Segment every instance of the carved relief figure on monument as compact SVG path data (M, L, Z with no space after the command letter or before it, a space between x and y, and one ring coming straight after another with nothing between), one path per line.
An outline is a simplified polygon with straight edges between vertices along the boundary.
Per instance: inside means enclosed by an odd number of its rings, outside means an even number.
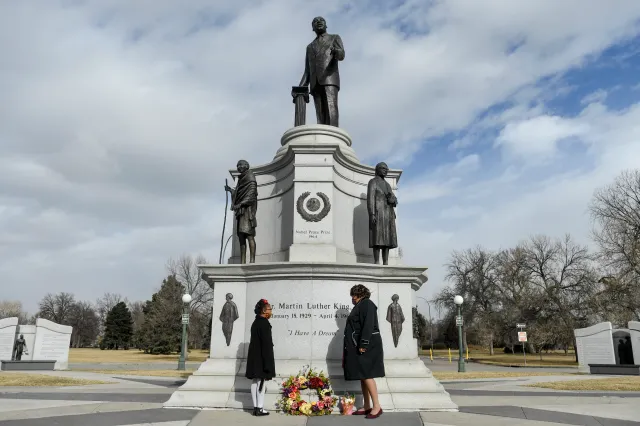
M15 341L14 352L14 360L19 361L21 361L21 358L23 354L23 352L28 355L27 351L26 350L26 340L24 339L24 335L21 334L17 340Z
M233 297L233 293L226 293L226 303L224 304L219 318L222 323L222 330L225 337L227 347L230 346L231 339L233 330L233 323L239 318L238 311L236 304L232 301Z
M312 28L318 37L307 46L305 61L305 69L299 85L301 87L310 86L310 93L313 97L316 111L317 123L339 127L338 93L340 89L340 79L338 62L345 59L345 51L340 35L327 34L327 25L324 17L315 17L312 22Z
M232 201L232 205L231 210L235 212L236 223L237 227L236 231L240 242L241 260L241 264L246 264L246 248L248 240L250 255L250 263L255 263L255 254L256 250L255 235L255 229L257 225L256 215L257 209L257 199L258 195L256 179L247 161L241 159L237 164L237 170L240 174L236 188L232 188L225 184L225 190L231 193Z
M402 308L398 302L399 298L398 294L394 294L391 299L392 299L392 303L388 306L386 319L391 325L392 335L395 348L398 346L399 338L402 332L402 324L404 323L405 319Z
M375 177L369 181L367 193L367 206L369 217L369 246L373 249L374 263L379 264L380 253L382 250L382 257L383 265L388 265L389 249L397 248L397 236L395 220L396 216L394 208L397 206L398 201L389 184L385 179L388 172L388 166L383 162L376 164L375 173Z

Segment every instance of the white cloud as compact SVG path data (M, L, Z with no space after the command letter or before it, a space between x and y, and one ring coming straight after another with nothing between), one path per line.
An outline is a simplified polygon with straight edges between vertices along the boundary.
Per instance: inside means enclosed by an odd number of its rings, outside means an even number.
M529 103L545 98L538 88L540 78L556 76L582 64L612 44L636 34L640 2L620 1L615 8L603 2L578 0L506 2L499 0L480 2L407 0L399 6L371 0L272 0L161 2L120 0L109 2L4 2L0 7L0 48L4 54L0 72L0 143L4 150L0 165L0 254L0 270L9 285L1 297L20 298L31 311L45 291L71 291L90 299L105 291L119 291L134 299L146 297L159 284L167 256L201 252L215 260L225 200L221 183L239 158L248 158L253 165L270 161L278 147L281 134L293 124L290 88L300 80L305 45L312 40L310 20L319 13L327 17L330 31L341 34L348 54L341 66L341 126L352 135L358 156L368 164L384 158L423 178L401 180L402 217L411 218L435 207L431 220L420 223L428 241L439 241L438 256L426 260L436 278L449 248L486 235L467 228L466 238L452 238L448 223L441 223L439 202L467 207L449 198L464 193L485 216L493 210L476 202L519 179L520 170L493 168L472 137L458 147L457 160L443 160L432 170L420 170L420 162L408 161L428 154L443 133L460 131L475 123L481 126L506 125L504 147L526 155L554 153L561 135L584 136L593 157L607 158L614 151L600 143L605 135L623 137L622 127L633 134L631 124L594 104L580 118L540 121L547 112ZM495 103L515 102L507 112L499 111L484 120L478 116ZM406 241L405 258L426 250ZM504 200L488 206L509 215ZM541 138L527 145L527 126ZM429 288L440 284L432 278ZM397 30L410 27L410 34Z
M569 138L578 138L587 134L590 130L589 123L575 122L556 116L539 116L526 120L508 123L497 138L496 146L502 146L506 154L524 158L530 161L534 157L541 157L546 158L552 156L556 153L558 143Z

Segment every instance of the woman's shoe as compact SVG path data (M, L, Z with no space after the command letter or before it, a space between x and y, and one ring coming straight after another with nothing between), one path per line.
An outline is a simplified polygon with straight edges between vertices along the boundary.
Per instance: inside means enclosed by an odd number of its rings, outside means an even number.
M256 416L268 416L270 413L261 408L259 408L258 407Z
M258 408L254 407L253 410L252 414L253 416L257 416L257 414Z
M376 419L382 415L383 414L383 410L381 408L380 410L377 414L373 415L369 413L365 418L368 419Z
M371 409L367 409L361 408L363 409L358 409L358 410L352 413L352 415L367 415L373 410Z

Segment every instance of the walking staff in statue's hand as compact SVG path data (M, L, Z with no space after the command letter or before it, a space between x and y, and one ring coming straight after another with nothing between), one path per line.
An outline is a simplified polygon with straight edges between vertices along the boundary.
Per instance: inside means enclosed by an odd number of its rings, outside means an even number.
M250 263L255 263L256 244L255 241L255 229L257 225L256 217L257 207L257 185L255 177L251 170L248 162L244 160L240 160L237 164L237 170L240 174L238 178L237 185L235 189L225 185L225 190L231 193L232 199L232 205L231 210L235 212L236 222L237 227L236 231L240 242L241 260L242 265L246 263L246 248L248 240L250 253Z
M313 97L316 111L317 123L339 127L338 94L340 87L340 78L338 66L338 62L345 59L345 50L340 36L326 33L327 27L325 19L321 17L315 17L312 22L312 29L317 35L316 39L307 46L304 73L300 82L299 86L305 86L310 85L310 93Z
M396 207L398 202L388 182L384 179L388 172L388 166L383 162L376 164L375 172L376 176L368 182L367 205L369 217L369 242L370 248L373 248L374 263L379 265L380 252L382 251L383 264L388 266L389 249L397 248L397 234L395 221L396 217L394 208Z

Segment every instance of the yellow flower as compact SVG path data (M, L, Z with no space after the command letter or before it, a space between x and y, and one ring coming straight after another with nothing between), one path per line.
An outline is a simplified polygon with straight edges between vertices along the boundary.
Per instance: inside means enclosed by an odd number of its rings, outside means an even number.
M307 381L306 377L302 376L299 376L298 379L301 384L303 384L307 382Z
M299 407L299 411L306 415L310 414L312 410L312 405L309 403L304 403Z

